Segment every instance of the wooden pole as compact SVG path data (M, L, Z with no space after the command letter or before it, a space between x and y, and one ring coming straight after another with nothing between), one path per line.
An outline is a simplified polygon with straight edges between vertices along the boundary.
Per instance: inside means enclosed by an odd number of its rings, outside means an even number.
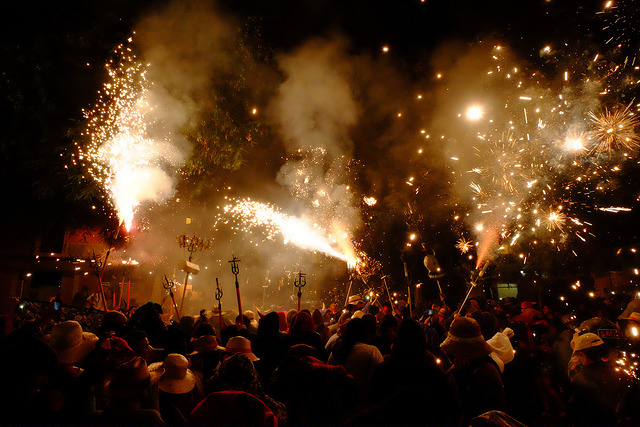
M457 313L459 314L464 306L471 293L473 289L478 284L474 281L471 281L470 284L471 285L464 300ZM484 274L489 263L488 261L487 261L478 275L477 280L481 279Z
M239 314L242 322L242 315L243 315L241 299L239 287L239 284L236 275L235 284L236 292L238 307Z
M408 268L406 263L407 262L403 263L405 277L407 285L407 292L408 290L407 299L407 303L409 307L410 318L411 316L412 318L411 298L411 290L409 278L408 273Z
M182 311L184 303L186 292L187 286L188 284L189 274L187 271L186 275L183 289L180 307L181 312Z
M348 302L352 286L352 282L353 282L350 278L349 285L347 295L344 306L346 307L348 304Z
M163 285L164 289L168 290L172 302L172 306L175 310L176 314L178 317L179 320L180 318L180 313L177 306L174 296L173 289L174 284L173 281L169 281L168 277L165 274ZM170 318L172 317L171 312L170 310Z
M187 270L182 295L180 307L180 311L182 311L185 297L186 293L187 286L190 273ZM189 260L187 261L191 262L193 253L191 251L190 253Z
M177 304L175 300L173 291L170 291L170 296L172 301L173 307L175 311L178 318L179 319L181 318L180 313L180 312L178 309Z
M386 277L387 277L386 275L382 277L383 282L388 295L389 301L391 306L392 312L395 312L394 304L393 303L388 286L386 282Z

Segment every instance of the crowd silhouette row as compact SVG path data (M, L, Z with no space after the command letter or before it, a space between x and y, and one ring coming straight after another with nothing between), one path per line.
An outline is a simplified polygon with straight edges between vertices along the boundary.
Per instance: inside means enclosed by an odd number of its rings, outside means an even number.
M449 308L444 297L409 313L407 307L365 303L358 295L352 295L345 309L314 309L297 311L258 313L249 311L230 319L213 310L167 322L158 303L150 302L129 313L51 307L21 301L11 322L15 329L2 338L2 425L254 425L277 426L334 425L530 425L640 425L640 393L636 376L637 357L640 353L640 300L630 298L620 302L602 299L563 314L548 306L509 298L499 301L471 297L463 307Z

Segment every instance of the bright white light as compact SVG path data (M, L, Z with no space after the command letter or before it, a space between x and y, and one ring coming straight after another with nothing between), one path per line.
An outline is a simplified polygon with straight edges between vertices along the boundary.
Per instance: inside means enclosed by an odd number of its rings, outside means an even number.
M471 106L466 110L466 115L467 119L472 120L478 120L483 117L484 113L481 107L479 106Z
M585 148L582 138L578 137L577 138L573 137L568 137L565 141L565 148L570 151L577 151L584 150Z
M377 201L374 197L363 197L363 200L365 204L369 206L373 206L376 205Z

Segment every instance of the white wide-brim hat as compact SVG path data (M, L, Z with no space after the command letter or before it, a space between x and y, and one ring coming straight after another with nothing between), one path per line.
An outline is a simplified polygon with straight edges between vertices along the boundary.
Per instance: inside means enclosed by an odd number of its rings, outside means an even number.
M188 360L182 354L173 353L168 355L163 362L152 363L149 367L150 374L152 383L157 381L159 389L165 392L173 394L184 394L193 390L196 385L196 378L192 371L188 368L189 364Z
M55 325L50 333L44 337L44 341L49 344L56 354L58 358L59 363L66 364L73 364L82 361L95 348L98 338L95 334L88 332L84 332L81 325L76 321L65 321Z

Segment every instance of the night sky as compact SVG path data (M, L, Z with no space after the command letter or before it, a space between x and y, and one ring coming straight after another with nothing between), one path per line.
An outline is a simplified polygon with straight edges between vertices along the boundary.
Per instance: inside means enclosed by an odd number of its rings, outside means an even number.
M453 216L474 208L472 201L455 187L455 167L448 164L451 152L465 142L453 112L446 127L442 118L454 108L462 112L466 103L489 86L473 73L486 64L478 59L498 43L510 50L509 59L535 76L536 90L550 90L585 104L570 113L585 116L593 102L586 82L600 78L612 91L607 108L632 104L637 92L624 71L602 72L586 65L600 51L609 70L622 63L628 72L638 49L632 1L614 2L617 9L604 16L604 1L456 1L446 0L406 1L261 1L250 1L191 2L181 8L167 1L128 1L47 3L11 2L2 6L2 77L0 81L0 113L5 124L0 140L2 193L7 221L21 225L8 232L7 244L26 234L48 233L57 227L86 224L114 228L115 215L106 198L97 194L82 171L68 167L79 130L84 126L83 109L91 109L107 76L103 65L113 57L113 49L136 31L132 48L159 71L149 71L170 94L196 106L190 119L204 121L203 111L225 110L233 123L247 123L247 117L233 115L243 107L228 101L239 93L265 113L253 122L251 142L242 147L242 165L231 168L209 166L203 175L178 174L175 197L166 205L145 207L138 215L160 229L181 232L166 216L173 209L177 216L207 217L223 195L254 198L276 204L293 215L306 212L305 207L284 196L284 167L293 156L284 119L275 113L287 87L282 84L305 64L289 62L312 49L337 49L329 61L347 75L356 118L345 122L347 143L338 152L351 158L345 165L355 199L373 195L379 202L374 208L358 204L360 224L352 231L359 247L401 282L402 263L407 261L415 280L426 280L420 242L435 250L453 282L460 282L475 265L454 246L461 236L474 240L472 225L453 221ZM573 279L635 268L635 256L619 256L637 243L638 161L635 149L613 177L599 172L608 189L595 196L592 189L559 193L553 202L539 202L542 207L569 205L569 216L590 224L582 240L567 226L566 237L527 237L495 256L493 275L508 275L519 269L534 278ZM447 143L425 145L425 159L414 156L422 130L447 133ZM245 62L232 43L230 34L243 34L253 57ZM567 170L551 165L545 179L566 180ZM615 214L598 210L597 206L626 206L632 211ZM216 60L206 61L199 46L216 46ZM561 87L565 69L583 86ZM195 10L212 11L189 26ZM451 71L440 84L434 76L444 69ZM187 207L175 208L175 199L188 200ZM552 44L554 53L545 57L543 48ZM407 188L407 176L416 176L416 183ZM507 89L493 88L496 100ZM224 93L224 81L237 84ZM424 94L424 103L415 103L416 94ZM213 99L225 99L224 108L217 106ZM417 233L417 241L406 243L410 234ZM468 76L460 71L467 60ZM513 239L513 230L500 243ZM221 194L230 185L235 192ZM202 77L208 86L197 87Z

